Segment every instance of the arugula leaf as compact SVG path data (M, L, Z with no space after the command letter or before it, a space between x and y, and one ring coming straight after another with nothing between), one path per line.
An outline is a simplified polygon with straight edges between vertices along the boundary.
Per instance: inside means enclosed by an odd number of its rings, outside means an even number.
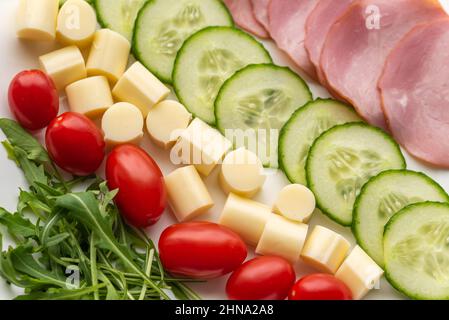
M98 284L100 285L83 288L77 289L56 289L54 288L50 289L46 292L34 292L29 294L17 296L14 300L78 300L84 298L93 292L106 286L103 284Z
M38 165L29 159L26 152L22 149L14 146L14 153L18 162L24 173L26 179L28 183L32 186L36 186L36 183L40 183L48 186L48 178L45 173L44 166L42 165Z
M6 226L10 235L15 239L20 242L24 242L25 239L37 236L36 235L35 225L18 213L12 214L4 209L0 207L0 224Z
M28 159L42 164L50 162L50 159L47 152L38 141L30 134L25 130L15 121L8 119L0 119L0 128L4 133L10 143L14 148L17 147L25 151Z

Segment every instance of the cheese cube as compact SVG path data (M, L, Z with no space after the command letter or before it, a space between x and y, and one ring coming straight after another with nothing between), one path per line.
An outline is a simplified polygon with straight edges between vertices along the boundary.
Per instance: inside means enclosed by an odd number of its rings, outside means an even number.
M231 193L228 197L222 212L219 223L229 228L241 236L246 243L253 246L257 245L261 237L268 219L272 216L271 210L268 206L236 195Z
M181 133L178 141L171 151L171 159L174 164L185 164L194 165L201 174L207 177L222 159L225 155L232 147L232 143L223 136L222 136L220 132L214 129L200 119L196 118L191 123L188 128Z
M133 105L128 103L118 103L111 106L104 114L102 120L102 129L104 133L106 143L109 145L116 145L128 143L132 143L136 144L139 143L143 136L144 119L139 109Z
M336 273L335 276L344 282L352 292L353 299L358 300L363 298L380 280L383 274L383 270L375 263L373 259L366 254L359 246L356 246L345 260Z
M75 45L79 47L85 47L91 44L97 25L96 13L92 7L84 0L67 0L60 9L57 20L56 36L59 42L64 45Z
M170 90L139 62L135 62L122 76L113 89L113 96L120 101L130 102L140 108L144 116L146 117L149 111L153 106L166 98L169 94Z
M104 113L109 107L114 104L108 81L104 76L100 76L83 79L73 83L66 87L66 93L70 110L70 111L80 113L92 118L94 118Z
M87 77L84 59L78 47L74 46L70 46L52 52L39 57L40 64L43 71L51 77L55 85L58 90L63 90L70 84Z
M188 166L176 170L164 178L170 206L172 209L177 219L181 222L190 220L208 211L214 204L214 203L204 183L194 166Z
M219 179L220 185L225 193L229 193L231 192L246 197L252 197L258 192L265 182L266 177L264 174L264 169L262 163L255 153L253 153L244 148L240 148L227 154L222 164Z
M51 41L55 39L55 33L59 4L59 0L20 0L19 5L17 19L18 28L17 33L18 38L40 41Z
M295 222L275 214L272 214L269 219L265 227L256 249L256 254L279 256L295 264L299 259L302 250L307 236L308 226L304 224Z
M167 100L159 103L149 110L146 121L147 130L153 142L164 149L168 149L172 147L178 139L181 132L187 128L193 116L187 111L183 105L176 101Z
M281 190L275 203L273 209L274 212L292 220L302 222L307 222L310 218L316 207L316 203L314 195L311 190L304 186L299 184L293 184L287 186Z
M95 33L93 42L86 65L88 75L93 76L102 75L108 78L111 84L115 84L125 71L127 66L131 46L128 40L120 34L108 29L102 29Z
M350 243L342 236L331 230L321 226L316 226L304 245L301 255L302 261L323 272L335 273L342 263L346 256L350 247Z

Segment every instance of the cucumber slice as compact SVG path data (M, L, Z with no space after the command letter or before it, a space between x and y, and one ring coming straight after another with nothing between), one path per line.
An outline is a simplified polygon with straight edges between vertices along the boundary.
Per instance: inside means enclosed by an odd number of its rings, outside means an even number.
M233 20L227 9L220 0L152 0L147 3L139 13L136 23L135 32L133 39L133 52L135 57L160 79L167 83L172 83L172 73L175 59L178 51L186 39L197 31L209 26L233 26Z
M230 27L208 27L196 33L186 40L177 55L173 72L173 82L175 91L178 98L192 114L210 124L215 124L214 103L219 90L224 82L238 70L250 64L265 63L272 63L271 57L264 47L251 36L237 29Z
M131 41L133 33L134 25L137 15L139 11L148 0L93 0L93 3L96 10L99 23L104 28L108 28L121 34Z
M236 148L243 146L258 154L265 166L274 167L278 166L277 152L278 138L279 131L296 110L312 99L312 95L306 83L296 74L288 68L276 66L272 64L258 64L245 67L237 72L222 85L215 102L215 111L217 128L234 143ZM236 134L245 132L245 136Z
M309 187L315 194L318 207L333 220L342 225L349 227L352 223L352 211L355 200L364 184L372 177L383 171L394 169L404 169L407 165L399 147L393 139L381 130L362 123L350 123L336 126L322 134L311 147L306 164L306 174Z
M279 165L286 175L290 182L306 185L307 183L305 168L306 161L311 145L323 132L336 125L352 122L362 121L351 107L340 102L330 99L318 99L297 110L285 125L281 131L279 139Z
M426 202L411 205L403 209L393 216L385 227L384 242L385 268L387 280L398 290L413 299L440 299L449 300L449 207L448 203Z
M422 173L404 170L393 170L383 172L369 180L363 187L355 202L353 214L353 232L360 246L382 267L384 266L383 239L384 228L389 219L398 211L410 204L427 201L445 202L449 202L449 197L442 187L429 177Z

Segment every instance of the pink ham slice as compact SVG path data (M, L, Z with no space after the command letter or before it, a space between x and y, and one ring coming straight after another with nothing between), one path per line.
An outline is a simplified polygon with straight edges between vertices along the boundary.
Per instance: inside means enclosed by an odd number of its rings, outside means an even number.
M440 167L449 168L449 20L445 19L416 27L397 45L388 58L383 74L379 82L383 103L383 108L392 133L397 140L414 156L424 161Z
M264 28L268 30L269 26L268 13L268 7L270 0L251 0L253 7L253 12L256 19Z
M361 0L354 3L338 21L334 24L329 32L322 52L320 64L328 85L348 101L353 104L361 116L371 124L386 129L385 118L382 111L380 95L377 85L388 55L396 44L414 27L420 23L430 21L447 16L437 1L433 0Z
M278 47L287 53L297 65L311 77L316 79L316 73L313 65L309 58L304 45L305 35L305 26L307 18L317 4L319 0L272 0L268 6L269 26L269 32L272 38L276 43Z
M269 37L268 33L264 27L257 21L253 13L253 9L252 5L251 0L222 0L226 5L231 13L236 24L243 29L261 38L267 38Z
M325 82L324 76L321 71L319 63L320 63L321 52L325 42L327 34L332 26L337 20L349 7L355 0L320 0L309 16L306 22L306 29L305 46L312 64L315 66L318 78L323 85L326 85Z

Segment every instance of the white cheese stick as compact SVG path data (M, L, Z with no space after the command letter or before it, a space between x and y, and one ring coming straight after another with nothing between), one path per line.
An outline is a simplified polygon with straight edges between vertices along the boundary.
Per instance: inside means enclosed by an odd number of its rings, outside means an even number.
M167 149L171 148L178 139L181 132L187 128L192 118L192 116L183 105L176 101L166 100L159 103L149 110L146 120L146 127L152 141L162 148Z
M179 222L182 222L190 220L208 211L214 204L214 203L204 183L194 166L187 166L176 170L164 178L170 206Z
M91 44L97 25L96 13L92 7L85 0L67 0L60 9L57 20L56 37L59 42L64 45L75 45L82 48Z
M307 236L308 226L304 224L295 222L275 214L272 214L269 219L265 227L256 249L256 254L279 256L289 261L293 264L298 261Z
M86 66L87 70L89 76L103 75L109 79L110 83L115 84L125 71L127 66L131 46L128 40L120 34L108 29L102 29L95 33L93 42L90 51Z
M261 237L268 219L272 216L271 210L268 206L236 195L231 193L229 195L222 212L219 223L229 228L241 236L246 243L253 246L257 245Z
M139 62L135 62L123 75L119 80L113 89L113 95L117 100L131 103L139 107L145 117L146 117L150 109L156 104L163 100L169 95L170 91L162 82L149 71Z
M108 81L104 76L100 76L83 79L73 83L66 87L66 93L70 110L70 111L80 113L92 118L94 118L104 113L114 103Z
M315 209L316 205L315 197L311 190L304 186L299 184L293 184L287 186L281 190L273 207L274 212L292 220L302 222L307 222L310 218Z
M256 194L264 184L266 177L264 174L264 170L263 165L257 155L244 148L240 148L227 154L222 163L219 179L220 184L223 190L227 194L231 192L249 198Z
M129 143L138 144L143 136L144 119L139 109L130 103L117 103L111 106L104 114L102 120L102 129L104 133L106 143L111 146Z
M370 257L358 246L356 246L345 260L336 273L335 276L344 282L352 292L353 298L355 300L360 300L372 289L378 284L384 272L374 261L371 257Z
M59 4L59 0L20 0L17 17L17 35L19 38L38 41L51 41L55 39L56 26Z
M345 258L350 248L350 243L342 236L331 230L321 226L316 226L307 240L302 251L301 257L304 262L321 271L334 274L340 266Z
M194 165L201 174L207 177L222 159L225 155L232 147L231 142L221 135L221 133L196 117L190 124L188 128L181 133L178 141L171 151L171 159L174 164L183 164Z
M40 64L43 71L51 77L55 85L58 90L63 90L72 83L87 77L84 59L78 47L74 46L70 46L52 52L39 57Z

